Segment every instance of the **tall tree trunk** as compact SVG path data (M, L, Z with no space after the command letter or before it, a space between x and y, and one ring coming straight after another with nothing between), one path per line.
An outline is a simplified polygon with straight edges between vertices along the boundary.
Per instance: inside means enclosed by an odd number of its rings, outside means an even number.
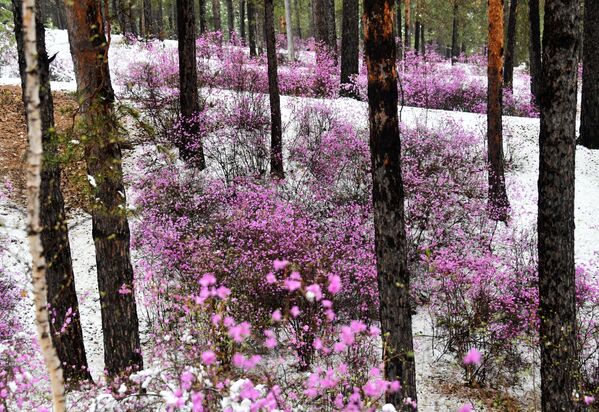
M326 47L330 53L334 56L336 55L336 36L334 30L334 10L331 9L330 4L330 0L313 0L314 33L315 40Z
M503 65L503 0L488 0L488 22L489 26L488 49L488 86L487 119L489 200L488 208L492 219L500 221L507 221L509 206L505 185L503 151L502 126L502 83L503 77L502 73Z
M420 41L421 53L423 57L426 53L425 36L425 29L423 24L421 24L420 29Z
M384 341L385 379L401 381L401 391L387 394L387 401L400 410L412 410L404 401L407 397L417 400L415 364L413 349L411 313L409 291L410 277L407 265L407 250L404 217L404 194L401 170L401 147L398 120L398 97L395 42L393 35L393 0L364 0L364 43L366 63L368 72L368 92L371 158L372 169L374 217L381 329Z
M358 0L344 0L343 5L342 35L341 52L341 85L340 94L344 96L356 97L355 93L348 90L346 86L351 85L350 76L358 74L359 68L359 33L358 22L359 4Z
M145 31L144 36L147 37L151 36L154 32L153 24L153 20L152 1L150 0L143 0L143 13L145 24Z
M233 1L231 0L226 0L227 16L228 29L229 39L233 39L232 38L235 32L234 19L234 14Z
M194 115L200 112L198 90L196 60L194 0L177 0L178 55L179 59L179 81L181 117L183 125L179 147L181 157L192 162L201 170L205 168L205 160L201 141L195 142L188 142L188 136L198 136L198 124L192 120Z
M337 61L338 50L337 47L336 21L335 10L335 5L334 0L324 0L326 16L327 33L328 39L327 44L330 50L332 51L335 61Z
M414 43L414 50L417 55L420 51L420 33L421 27L420 22L417 17L415 24Z
M542 72L538 98L540 107L540 138L538 194L538 253L541 374L541 402L543 411L575 411L580 409L573 398L574 391L578 389L577 382L578 373L577 344L577 323L575 298L574 219L575 169L575 130L577 95L578 0L546 0L545 5Z
M299 0L294 0L294 4L295 12L294 16L295 18L295 24L296 36L300 39L302 38L301 23L301 13L300 4Z
M279 89L278 81L276 48L274 24L274 7L273 0L264 0L265 10L264 16L265 18L265 27L267 54L269 89L269 94L271 117L271 148L270 159L271 175L275 178L284 179L282 144L282 126Z
M110 377L129 371L143 368L133 281L133 273L130 257L130 235L126 212L126 201L123 180L119 128L113 112L114 94L111 84L108 63L108 49L99 0L83 0L72 2L66 0L69 41L77 84L77 90L81 103L81 132L85 137L85 156L92 194L92 226L95 248L104 342L105 369ZM131 292L122 294L123 289Z
M402 32L402 21L401 14L402 16L401 7L402 0L396 0L396 28L395 32L397 39L397 55L399 60L403 59L403 46L402 37L403 39Z
M145 19L146 14L145 9L146 11L145 4L147 0L141 0L141 9L140 14L139 27L140 35L143 37L147 37L147 33Z
M244 0L239 0L239 26L241 39L242 38L245 42L246 38L246 27L245 23L246 13L245 14L246 7L246 1Z
M256 43L256 19L255 0L247 0L248 24L248 38L249 44L250 56L257 56Z
M515 56L516 29L518 0L510 0L509 17L507 35L507 46L505 50L504 77L504 87L510 90L513 90L513 76Z
M56 160L58 155L57 138L54 132L54 110L49 78L49 64L45 44L45 32L40 13L35 13L36 22L35 26L37 43L38 70L40 86L39 94L44 158L42 165L40 187L40 210L41 238L44 258L46 263L47 299L53 320L50 326L52 341L63 367L63 374L66 381L74 384L80 381L92 381L89 372L80 320L80 316L75 284L63 196L60 188L61 170ZM27 103L26 88L26 70L25 45L23 39L22 0L12 0L15 29L15 35L17 42L19 67L23 97L23 101Z
M61 1L62 0L54 0L53 8L55 12L56 18L56 24L57 28L62 30L66 28L66 20L65 15L64 6Z
M294 43L293 34L293 30L291 16L291 7L290 0L284 0L285 12L285 16L286 32L288 47L287 45L288 59L291 61L295 59Z
M220 31L222 30L221 19L220 4L220 0L212 0L212 8L213 26L213 30L216 31Z
M308 18L309 24L309 29L310 37L316 39L315 15L315 2L319 0L308 0L309 2L309 20Z
M40 219L40 187L43 151L42 144L42 115L40 107L40 75L38 67L38 48L36 41L36 0L24 0L22 11L23 35L23 47L26 63L26 86L24 95L26 100L28 135L29 142L27 160L27 192L28 196L27 221L27 230L32 261L32 277L35 311L35 321L40 347L49 376L50 380L54 410L60 412L66 411L65 392L61 364L50 338L50 329L46 293L46 265L41 237L42 227Z
M584 11L584 35L583 58L582 91L580 135L580 144L591 149L599 149L599 50L597 47L599 44L599 0L586 0Z
M530 37L529 42L529 56L530 64L531 86L531 92L536 101L539 94L540 79L542 66L541 59L541 44L540 19L539 0L528 0L529 10Z
M163 18L164 20L163 9L163 0L157 0L157 14L156 19L157 25L156 29L159 35L160 39L164 39L165 38L164 29L164 23Z
M410 49L411 45L411 10L410 0L404 0L404 17L405 15L404 24L404 52L406 52Z
M455 64L459 55L458 32L458 13L459 9L458 0L453 0L453 8L452 31L451 55L452 65ZM503 44L503 39L502 42Z
M206 15L206 0L198 0L199 16L199 22L200 34L204 34L207 30Z

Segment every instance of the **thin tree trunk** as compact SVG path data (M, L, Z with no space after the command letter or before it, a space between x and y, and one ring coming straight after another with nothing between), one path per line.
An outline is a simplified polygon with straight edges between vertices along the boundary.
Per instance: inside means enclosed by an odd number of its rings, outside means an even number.
M419 54L420 50L420 31L421 29L420 22L417 17L415 24L414 43L414 50L416 54Z
M294 0L294 4L295 12L294 14L295 18L295 24L296 36L300 39L302 38L301 23L301 16L300 1L298 0Z
M294 43L293 34L293 30L291 16L291 7L290 0L284 0L285 12L285 16L286 32L288 47L287 45L288 59L291 61L295 59Z
M404 13L405 17L404 22L404 52L406 52L410 49L411 45L411 11L410 0L404 0Z
M205 168L205 159L201 142L188 142L188 136L198 136L198 126L192 117L200 111L197 80L195 33L194 0L177 0L178 55L179 59L179 81L181 117L183 124L183 129L179 146L181 157L192 162L201 170Z
M340 95L351 97L356 97L355 92L348 90L346 86L351 85L350 76L358 74L359 68L359 38L358 17L359 7L358 0L344 0L343 5L342 35L341 54L341 84Z
M371 158L373 186L373 202L379 297L380 319L384 345L385 379L393 381L398 379L401 383L401 390L395 393L386 393L387 401L400 410L413 410L403 401L407 398L417 401L415 361L413 350L411 311L409 300L410 277L407 265L407 250L404 217L404 194L401 170L401 147L398 120L398 96L395 40L393 36L393 0L364 0L364 44L368 78L368 92Z
M227 16L228 29L229 39L231 40L233 37L235 32L234 19L234 14L233 1L231 0L226 0Z
M213 30L216 31L221 31L222 29L221 21L220 4L220 0L212 0L212 6L213 26Z
M267 54L269 89L269 94L271 117L271 146L270 159L271 175L275 178L281 179L284 178L284 173L282 151L282 126L279 89L278 81L276 48L274 24L274 7L273 0L265 0L265 14L265 27Z
M156 17L157 25L156 29L158 33L161 40L165 38L164 29L164 23L163 18L164 20L163 9L163 0L157 0L157 15Z
M452 30L452 34L451 55L451 59L452 65L455 64L459 55L458 34L458 10L459 12L458 0L453 0L453 9Z
M402 32L402 16L401 18L402 13L401 8L402 0L396 0L396 25L397 49L397 53L398 59L403 60L403 44L402 37L403 39Z
M250 56L257 56L256 43L256 19L255 0L247 0L248 22L248 38L249 44Z
M50 325L52 341L60 360L63 365L63 374L66 381L74 384L80 381L92 381L89 373L81 327L78 301L76 293L70 246L62 193L60 187L61 171L56 159L58 152L54 125L53 101L50 87L48 58L45 45L45 30L40 15L36 14L36 29L38 68L41 87L39 92L44 156L42 166L40 188L40 222L42 227L41 238L46 263L47 297L53 321ZM27 77L22 28L22 0L13 0L14 11L15 35L17 42L19 68L24 102L27 102L25 81Z
M581 410L572 395L578 388L577 329L574 245L575 147L575 129L577 96L578 8L578 0L546 0L545 5L542 72L538 98L540 107L540 138L538 194L538 253L541 374L541 396L542 412Z
M144 34L146 38L154 34L153 23L153 19L152 0L143 0L143 13L145 24L145 32Z
M206 0L198 0L199 16L199 22L200 34L204 34L207 30L206 15Z
M513 76L515 56L516 30L517 16L518 0L511 0L510 3L507 36L507 46L505 50L504 77L504 87L510 90L513 90Z
M54 411L61 412L66 411L65 392L61 364L50 338L50 329L46 293L46 265L41 236L42 228L40 218L40 187L43 151L42 144L42 124L40 104L40 79L38 67L38 50L36 42L36 0L24 0L22 12L24 53L27 65L26 72L26 88L25 95L26 99L28 135L29 141L27 161L27 187L28 199L27 228L29 243L29 247L32 257L32 277L35 311L35 321L40 347L49 376L52 393Z
M317 39L316 38L315 15L315 1L319 1L317 0L308 0L309 2L309 31L310 35L313 39Z
M130 257L130 235L126 212L126 201L123 180L119 128L113 112L114 94L111 84L108 66L108 49L101 12L100 0L83 0L72 2L66 0L69 41L77 84L77 90L81 103L81 133L87 137L85 144L85 156L92 194L92 231L95 247L104 341L105 369L110 377L130 371L143 368L133 281L133 273ZM122 293L123 289L130 293Z
M542 66L541 59L541 44L540 19L539 0L528 0L529 8L529 19L530 29L529 50L530 70L531 80L531 92L536 101L539 94L540 79Z
M420 27L420 38L421 38L420 42L421 52L422 56L424 56L426 52L425 37L425 29L423 24L421 24Z
M599 0L585 0L584 28L583 64L582 85L581 119L580 132L580 144L591 149L599 149L599 48L597 47L599 44Z
M489 196L489 210L491 218L500 221L507 221L509 205L505 186L502 131L502 83L503 77L502 73L503 63L503 0L488 0L488 21L489 25L488 58L488 90L487 113L487 133Z
M246 1L244 0L239 0L239 26L241 39L242 38L245 42L246 38L246 27L245 23L246 13L245 14L246 6Z
M336 24L335 7L334 0L324 0L326 16L327 35L328 39L327 44L332 53L336 64L338 55L337 41L336 28Z

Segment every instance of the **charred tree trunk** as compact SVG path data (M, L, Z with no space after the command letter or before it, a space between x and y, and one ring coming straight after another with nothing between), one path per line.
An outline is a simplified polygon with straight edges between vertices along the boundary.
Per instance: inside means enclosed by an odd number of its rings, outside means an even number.
M591 149L599 149L599 47L599 1L597 0L586 0L584 11L584 35L583 58L582 91L580 135L580 144Z
M538 190L538 258L541 367L541 402L543 411L575 411L580 409L573 398L574 391L578 389L577 382L578 373L577 344L577 329L574 245L575 145L575 130L577 95L578 0L546 0L545 5L542 72L538 98L540 107L540 150Z
M226 0L227 15L227 19L228 29L229 39L232 39L234 35L235 31L234 20L234 14L233 1L231 0Z
M507 46L505 50L504 77L504 87L510 90L513 90L513 76L515 56L516 30L518 0L511 0L510 3L507 36Z
M83 381L91 381L84 344L70 248L63 196L60 188L61 170L57 161L58 151L57 137L54 132L54 110L49 78L49 64L45 44L45 31L40 15L36 13L36 29L38 69L40 85L39 94L44 158L42 164L39 201L40 207L41 240L43 248L43 254L46 264L47 300L53 320L50 324L52 341L63 367L63 374L66 382L72 384ZM26 103L26 63L24 48L22 18L22 0L12 0L23 100Z
M341 48L341 84L340 95L351 97L356 97L355 92L348 90L347 86L351 85L350 76L358 74L359 68L359 38L358 17L359 7L358 0L344 0L343 5L342 37Z
M246 1L244 0L240 0L239 3L239 26L241 39L242 38L245 42L246 38L246 27L245 23L246 13L245 14L246 6Z
M539 94L540 79L542 66L541 51L540 15L539 4L539 0L528 0L529 10L530 37L529 42L529 56L530 64L531 86L531 92L536 101Z
M130 235L126 212L126 201L123 180L119 128L113 112L114 94L111 84L108 62L108 49L99 0L82 0L75 2L67 1L67 16L69 39L79 97L82 104L81 132L85 139L85 156L91 187L93 236L95 247L104 341L105 369L110 377L129 371L143 368L133 281L133 273L130 257ZM122 293L123 287L131 293Z
M257 56L256 43L256 13L254 0L247 0L248 22L248 36L250 56Z
M451 55L451 59L452 65L455 64L459 55L458 32L458 10L459 12L458 0L454 0L453 5L452 33Z
M197 80L195 33L195 24L193 0L177 0L178 55L179 59L179 79L181 118L183 125L179 146L181 157L192 162L201 170L205 168L205 160L201 141L189 142L189 136L198 136L198 123L192 118L200 111Z
M220 0L212 0L212 4L213 30L216 31L220 31L222 30L221 19L220 4Z
M410 0L404 0L404 14L405 18L404 21L404 52L406 52L410 49L411 45L411 9Z
M503 151L502 124L502 83L503 77L502 73L503 65L503 0L488 0L488 9L489 36L488 45L488 89L487 112L487 133L489 196L488 207L491 218L500 221L507 221L509 206L505 185Z
M269 90L269 94L271 117L271 147L270 160L271 174L274 178L283 179L284 175L282 151L282 126L277 68L277 61L274 22L274 7L273 0L265 0L265 14L265 28L267 55Z
M384 341L385 378L392 381L398 379L401 383L401 391L387 394L387 401L400 410L413 410L403 402L408 397L416 401L416 378L412 336L412 327L409 291L410 277L407 265L407 250L404 217L404 194L401 170L401 147L398 120L398 96L395 41L393 37L393 0L364 0L364 42L366 63L368 71L368 93L374 218L381 328Z

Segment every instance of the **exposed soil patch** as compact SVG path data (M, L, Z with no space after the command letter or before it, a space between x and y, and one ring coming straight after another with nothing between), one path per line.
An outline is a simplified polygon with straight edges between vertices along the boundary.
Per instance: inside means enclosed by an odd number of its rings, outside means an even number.
M21 88L17 86L0 86L0 182L9 185L12 189L8 194L11 200L24 205L26 198L26 160L27 142L26 127L23 103L21 97ZM81 155L80 150L69 150L68 160L64 161L62 165L62 188L67 210L84 208L86 196L85 166ZM61 92L53 92L54 103L55 125L60 138L67 141L74 122L73 114L76 108L76 102L72 96Z

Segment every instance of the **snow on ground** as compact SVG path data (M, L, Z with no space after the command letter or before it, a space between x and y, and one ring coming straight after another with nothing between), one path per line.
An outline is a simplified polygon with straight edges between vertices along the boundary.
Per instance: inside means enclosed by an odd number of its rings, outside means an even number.
M504 117L505 155L510 167L506 179L513 210L513 224L533 227L536 217L539 119ZM99 298L97 288L95 254L91 233L91 217L83 213L78 213L69 218L70 237L85 343L92 374L97 379L103 368L103 355ZM461 381L460 369L453 362L437 361L440 353L436 352L431 339L431 320L425 309L421 309L414 319L414 327L420 407L420 411L438 411L455 410L468 400L440 393L440 382L456 383ZM577 147L576 164L576 261L587 261L598 253L599 225L595 216L599 197L599 152ZM15 272L23 274L29 272L30 260L25 230L25 211L6 199L0 199L0 236L8 239L6 263ZM401 109L401 121L408 125L423 125L442 129L448 121L458 122L466 129L477 133L481 140L481 149L485 148L486 115L405 107ZM134 59L147 58L139 49L123 44L121 36L113 36L109 59L113 76L120 70L125 70L128 63ZM333 106L338 114L362 128L367 127L368 108L366 103L346 98L326 101ZM65 74L72 73L66 31L50 30L47 36L47 44L50 56L58 51ZM290 119L290 106L313 99L282 96L283 121ZM65 75L64 81L52 82L53 90L76 90L75 81ZM125 156L125 173L131 175L134 161L131 156ZM20 84L19 78L0 78L0 84ZM30 307L22 315L29 323L34 318ZM529 379L523 391L530 395L532 384ZM212 91L226 95L228 91ZM170 42L167 47L174 47L175 42Z

